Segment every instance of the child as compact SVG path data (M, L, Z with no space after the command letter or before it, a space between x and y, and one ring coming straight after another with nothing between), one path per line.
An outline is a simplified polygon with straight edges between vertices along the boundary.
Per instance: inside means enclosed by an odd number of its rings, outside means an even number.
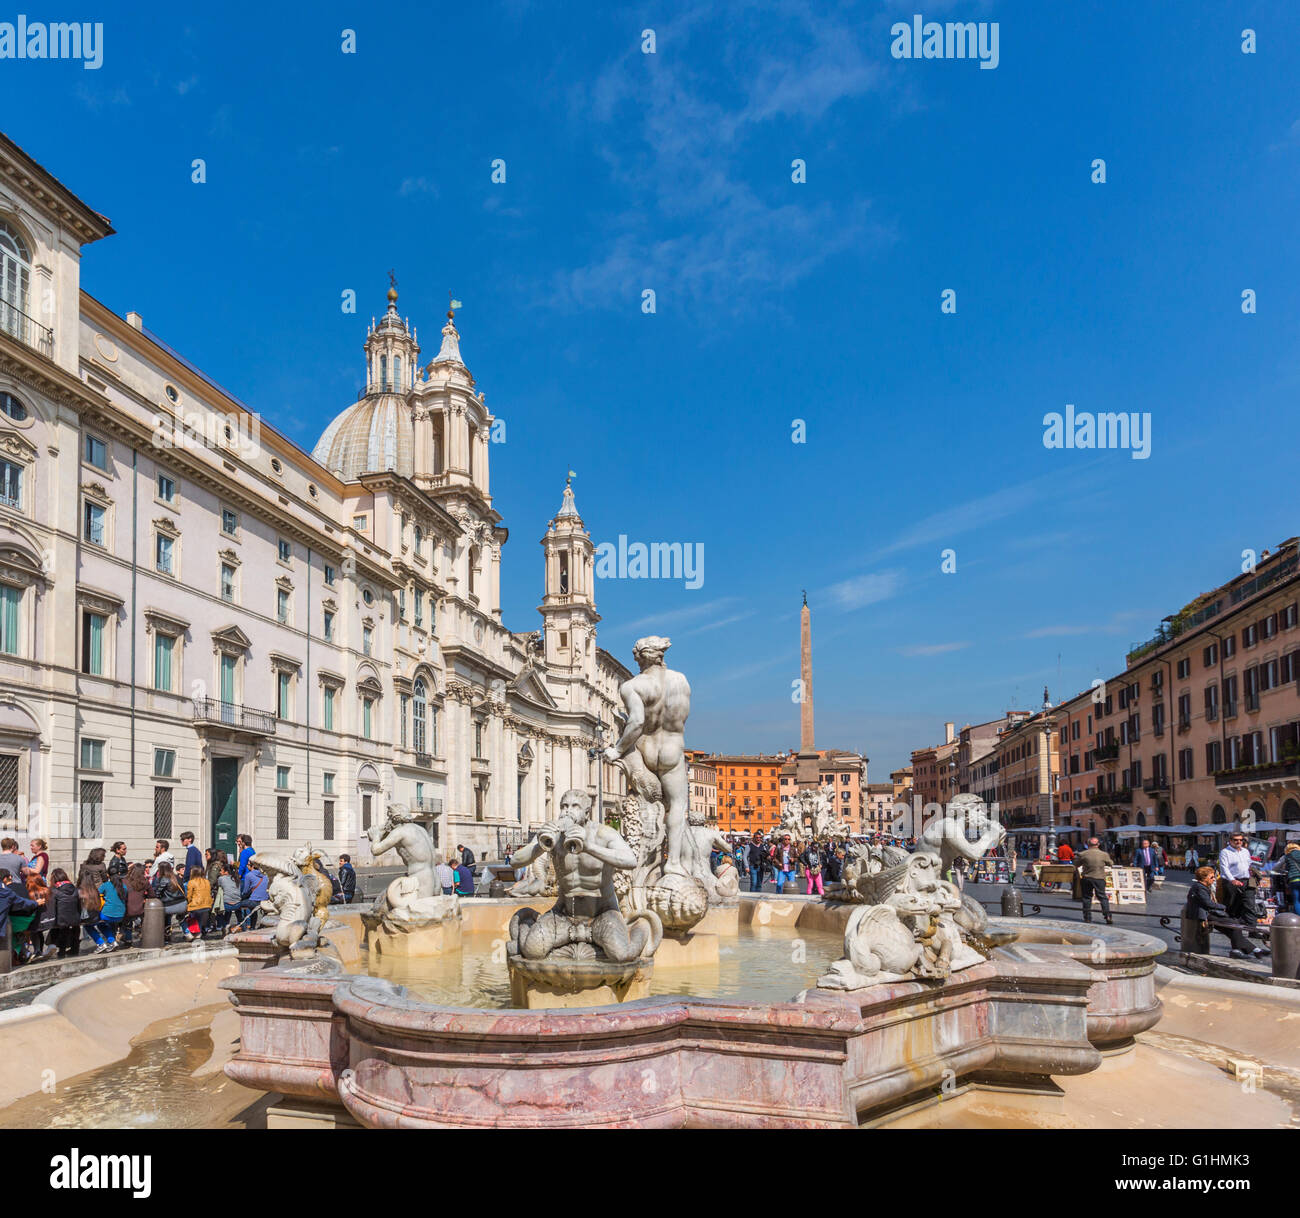
M190 867L186 883L187 905L185 939L190 940L201 935L207 928L208 917L212 904L212 893L210 884L202 868L198 867Z

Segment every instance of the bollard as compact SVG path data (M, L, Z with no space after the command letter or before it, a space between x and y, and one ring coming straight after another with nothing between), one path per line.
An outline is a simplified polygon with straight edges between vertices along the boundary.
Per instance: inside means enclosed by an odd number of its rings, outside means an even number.
M141 932L139 945L142 949L159 948L164 947L164 935L165 919L162 902L155 898L145 900L141 924Z
M6 925L0 936L0 974L8 974L12 969L13 962L12 941L12 928L6 919Z
M1286 911L1274 916L1270 931L1271 971L1273 977L1293 980L1300 979L1300 916Z
M1023 904L1020 892L1009 885L1001 894L1001 905L1002 917L1023 917Z

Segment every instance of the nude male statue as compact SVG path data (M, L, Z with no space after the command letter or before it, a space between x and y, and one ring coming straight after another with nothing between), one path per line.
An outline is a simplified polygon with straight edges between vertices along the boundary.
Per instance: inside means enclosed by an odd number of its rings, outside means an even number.
M1001 843L1006 837L1006 830L978 796L972 793L963 793L954 797L943 816L934 818L925 828L917 846L917 853L927 853L938 857L938 874L947 878L959 856L973 862ZM987 924L987 915L982 905L972 895L962 894L958 923L971 932L981 932ZM980 834L973 843L967 836L968 827Z
M372 853L377 856L395 849L407 869L407 876L417 882L416 899L441 895L436 875L437 852L429 833L419 821L403 804L390 804L382 829L373 826L365 832L371 843Z
M684 728L690 709L690 685L682 673L666 668L663 658L671 643L667 637L651 636L638 640L632 650L641 672L619 688L628 715L620 739L603 752L607 760L623 765L635 790L652 774L661 788L667 839L665 874L688 874L682 859L682 839L688 811L689 771L684 751Z
M553 858L559 896L553 909L539 916L533 910L521 910L512 917L508 936L525 959L541 959L570 944L591 942L611 961L624 963L639 959L650 942L652 952L662 931L653 912L635 916L635 929L631 931L620 910L614 887L614 871L632 869L638 864L633 850L615 829L590 819L591 799L585 792L573 789L561 796L559 820L541 826L534 837L510 858L511 866L525 866L547 851Z

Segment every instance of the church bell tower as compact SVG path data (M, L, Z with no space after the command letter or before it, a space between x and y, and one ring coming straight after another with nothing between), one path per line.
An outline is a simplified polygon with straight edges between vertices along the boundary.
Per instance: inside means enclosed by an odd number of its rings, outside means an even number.
M544 600L539 609L544 621L545 659L551 678L563 680L566 670L576 679L594 683L596 625L600 619L594 600L594 546L577 510L571 483L573 475L571 470L564 489L561 508L550 522L542 544L545 554Z

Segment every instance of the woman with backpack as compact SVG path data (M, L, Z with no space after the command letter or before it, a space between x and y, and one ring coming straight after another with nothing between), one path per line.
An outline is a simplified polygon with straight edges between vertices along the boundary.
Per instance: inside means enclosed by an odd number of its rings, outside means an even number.
M102 848L92 849L78 871L77 884L78 889L84 889L87 885L96 890L108 877L108 871L105 863L106 851Z
M164 915L164 942L169 938L168 930L172 918L185 915L188 908L188 896L185 888L175 876L174 867L169 863L161 863L156 866L153 881L153 895L162 902Z
M53 907L53 926L50 932L50 938L59 959L78 955L81 932L82 908L78 889L71 881L66 871L60 868L52 871L50 877L50 894L47 900L47 907Z

